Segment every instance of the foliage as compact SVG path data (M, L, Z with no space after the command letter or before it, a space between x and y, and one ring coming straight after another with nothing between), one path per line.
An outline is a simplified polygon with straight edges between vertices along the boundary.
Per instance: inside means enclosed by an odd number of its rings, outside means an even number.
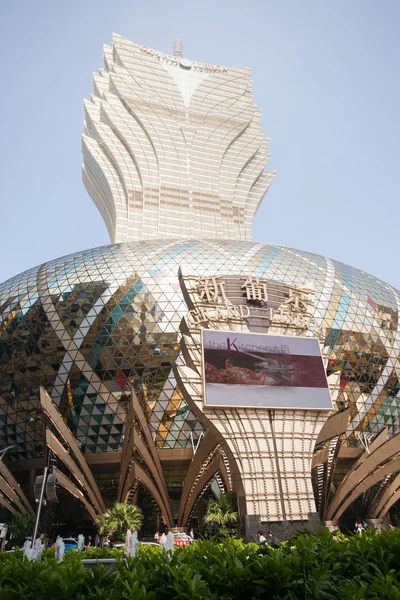
M275 546L246 544L239 540L228 540L219 544L212 540L206 540L176 549L172 556L155 546L140 546L137 557L126 559L122 551L92 549L85 552L71 551L66 554L63 562L57 563L52 552L46 552L39 563L30 563L18 553L0 553L0 600L46 600L51 597L60 600L164 600L168 599L197 600L281 599L336 600L400 599L400 530L378 533L371 531L350 537L332 535L326 528L318 535L303 533L290 541ZM117 558L113 571L100 565L92 569L85 570L81 562L82 558L93 558L96 552L101 552L101 557Z
M203 519L203 521L206 527L205 531L206 537L214 536L219 539L235 536L237 534L238 512L236 495L231 493L226 494L221 494L218 500L212 499L208 501L206 513Z
M131 504L119 503L117 502L102 515L98 519L99 534L103 536L113 534L124 539L128 528L132 531L139 530L143 521L143 515L140 508Z
M109 558L113 558L118 559L123 555L124 551L124 547L118 548L111 548L90 547L83 553L85 554L81 557L85 559L90 559L97 558L95 559Z
M33 534L34 524L34 518L28 513L17 513L12 516L10 522L8 526L8 534L12 536L14 545L20 545L24 542L26 537Z

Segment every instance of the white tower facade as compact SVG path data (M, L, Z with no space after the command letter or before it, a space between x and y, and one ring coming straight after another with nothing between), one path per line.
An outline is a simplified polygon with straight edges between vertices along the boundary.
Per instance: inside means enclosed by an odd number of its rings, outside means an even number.
M85 122L83 140L83 181L92 199L102 215L113 243L144 239L183 238L203 238L241 240L250 240L253 218L275 174L264 170L269 157L266 153L268 142L261 128L260 113L253 102L251 72L246 68L232 69L191 61L183 57L183 47L179 39L174 43L174 55L160 53L114 34L112 47L104 47L105 68L93 77L94 92L89 101L85 101Z

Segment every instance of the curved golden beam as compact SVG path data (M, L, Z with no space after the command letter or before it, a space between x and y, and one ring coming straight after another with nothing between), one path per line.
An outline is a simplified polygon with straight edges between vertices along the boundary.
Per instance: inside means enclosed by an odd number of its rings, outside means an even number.
M132 456L133 448L133 407L132 394L131 394L128 411L125 421L124 439L122 449L120 466L119 481L117 497L118 502L120 502L123 495L123 491L124 485L129 468Z
M106 510L101 494L95 481L92 472L88 466L75 438L65 423L63 419L46 390L41 385L40 390L40 397L41 405L45 413L52 423L64 441L73 453L76 460L89 483L92 490L96 497L98 503L101 508L101 512L105 512Z
M327 512L326 520L333 521L337 521L345 511L361 494L369 489L388 475L395 473L400 470L400 458L396 457L378 468L368 475L360 482L354 486L347 495L342 495L337 499L335 511L330 506Z
M162 514L162 518L168 527L172 527L172 521L170 517L161 495L155 485L145 471L136 463L135 463L128 475L127 482L130 483L126 486L127 492L125 497L122 498L123 502L126 502L129 492L133 484L136 479L146 487L153 497L157 504Z
M0 497L0 504L10 512L13 514L17 514L17 510L6 500L4 498Z
M8 493L5 489L4 492L18 507L23 514L29 512L32 516L36 515L31 505L22 490L20 486L14 477L9 470L0 458L0 474L3 478L8 487L6 488L12 491ZM14 499L14 493L17 499Z
M389 486L388 484L385 489L376 503L370 510L370 518L381 518L381 515L386 516L387 513L390 507L394 504L396 500L392 501L395 495L400 492L400 475L397 475Z
M198 376L197 379L195 372L187 367L179 366L175 363L173 369L175 377L184 398L194 414L208 431L209 429L215 437L216 442L221 445L228 459L233 483L233 488L237 496L240 514L245 516L246 512L246 496L240 468L237 463L236 459L227 441L214 424L199 407L194 400L195 396L201 397L200 391L201 387Z
M329 417L323 425L320 431L315 444L316 446L346 432L348 425L350 417L350 409L348 408L342 412L336 413Z
M207 468L201 475L197 481L194 487L186 505L185 510L182 517L181 526L186 526L192 509L196 501L198 496L207 484L216 474L220 469L222 461L221 457L217 454L212 460Z
M173 523L172 513L166 484L159 457L150 434L148 424L135 392L132 389L129 409L126 421L125 434L121 464L118 495L118 500L123 502L126 501L133 484L137 478L137 463L132 464L132 459L135 449L141 456L155 483L153 485L162 500L163 509L161 511L165 516L169 523Z
M179 525L181 524L185 510L190 494L200 470L203 464L217 445L215 437L209 429L208 429L197 449L197 450L193 457L185 478L181 499L178 521Z
M83 504L91 518L95 522L100 513L97 513L86 499L83 494L72 481L67 478L63 473L56 468L52 469L57 476L57 483Z
M89 497L96 511L100 513L104 512L85 477L63 446L50 430L46 429L46 441L49 448L50 448L69 470L74 478Z
M3 477L0 477L0 490L9 500L15 504L21 513L28 513L27 509L21 502L16 492Z
M170 522L172 523L173 519L166 485L164 477L160 478L159 475L157 478L158 472L156 466L152 460L150 453L140 437L137 434L135 437L135 445L138 451L142 457L151 473L164 503L168 516Z
M396 489L398 490L394 493L393 493L391 497L387 499L386 503L384 505L380 505L379 509L373 511L374 516L375 514L378 516L374 517L376 516L370 517L373 518L381 518L383 519L387 514L389 510L400 498L400 489Z
M346 475L336 491L335 495L332 500L327 510L326 520L334 520L332 515L336 514L340 505L344 502L345 498L363 481L373 473L380 465L399 453L400 449L400 434L398 434L376 447L374 451L361 461L360 459L351 471Z
M137 397L133 391L132 394L132 399L133 409L136 416L139 422L140 426L148 446L160 479L164 483L165 489L166 486L162 469L160 460L149 430L148 424L145 418L144 414Z

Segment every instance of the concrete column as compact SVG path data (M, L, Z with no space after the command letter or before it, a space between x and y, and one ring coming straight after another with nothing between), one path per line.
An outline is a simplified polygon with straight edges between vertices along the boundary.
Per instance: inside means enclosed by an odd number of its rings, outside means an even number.
M321 525L324 527L327 527L331 532L336 531L339 529L338 522L336 521L321 521Z
M383 529L384 519L366 519L366 522L369 527L374 528L378 530L382 530Z
M258 532L261 528L261 523L259 515L245 515L245 542L258 542Z

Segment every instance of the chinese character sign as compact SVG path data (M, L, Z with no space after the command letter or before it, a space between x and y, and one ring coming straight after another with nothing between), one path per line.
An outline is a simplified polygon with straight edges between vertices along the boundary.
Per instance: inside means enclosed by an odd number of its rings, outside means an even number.
M199 278L197 285L191 290L196 293L199 302L216 303L230 304L230 303L226 295L225 286L225 281L219 277L207 277L203 278Z
M250 276L240 288L245 291L246 295L246 299L249 301L256 301L264 303L268 302L267 286L266 281L263 281L258 278L255 278Z

